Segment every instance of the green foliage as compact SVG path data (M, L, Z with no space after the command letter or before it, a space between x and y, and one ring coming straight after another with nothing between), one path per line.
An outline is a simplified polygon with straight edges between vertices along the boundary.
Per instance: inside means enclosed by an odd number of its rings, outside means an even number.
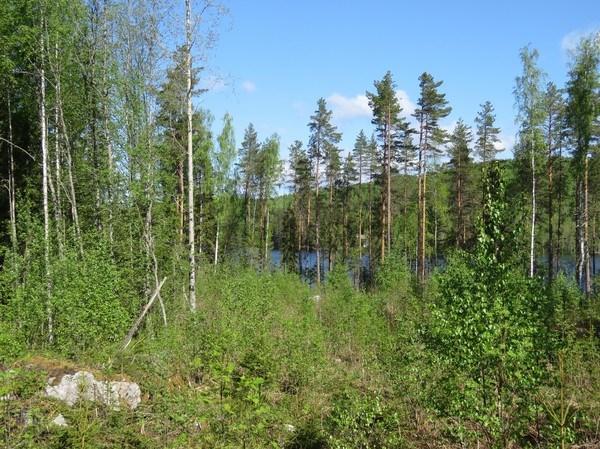
M514 237L502 230L510 220L501 174L493 164L485 177L485 202L476 246L472 254L458 253L449 261L447 269L439 276L439 293L433 306L430 344L437 354L437 359L447 372L447 376L441 380L440 393L435 400L437 408L445 414L459 418L460 422L472 421L478 424L491 444L503 447L523 432L532 416L532 399L544 376L544 365L551 347L547 326L548 300L539 281L525 278L509 249L514 247Z
M399 294L410 291L411 275L406 261L399 251L392 251L386 258L384 262L379 268L376 273L375 278L377 288L384 292L394 290Z
M136 295L126 277L125 271L116 265L107 249L100 244L87 250L82 260L76 248L68 248L62 258L55 259L50 268L50 278L46 280L42 266L40 253L39 240L30 241L32 248L30 257L19 261L12 269L28 280L12 290L5 308L7 313L17 325L14 339L6 340L15 351L18 347L16 343L22 339L31 345L44 344L48 337L48 313L52 315L53 339L50 343L53 348L65 353L72 354L96 348L98 344L111 343L122 339L137 307ZM3 276L9 277L10 270L1 272ZM47 292L47 285L51 286L49 298ZM6 322L2 327L9 326Z
M353 392L344 392L334 399L334 407L328 419L327 427L329 434L329 447L333 449L341 449L358 448L362 449L375 448L389 449L405 447L405 443L401 433L401 420L397 409L383 404L382 398L375 395L360 395Z
M15 359L22 353L24 346L17 333L10 323L0 321L0 364L3 363L9 362Z

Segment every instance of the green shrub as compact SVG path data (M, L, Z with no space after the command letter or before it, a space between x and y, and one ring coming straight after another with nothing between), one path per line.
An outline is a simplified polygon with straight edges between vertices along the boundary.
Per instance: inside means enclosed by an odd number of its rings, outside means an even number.
M327 421L326 427L329 434L329 441L331 449L340 449L399 448L404 446L404 441L400 432L401 427L398 411L391 407L386 406L381 397L371 394L363 395L347 390L334 399L334 407Z
M46 278L40 241L35 239L30 242L29 256L16 262L0 276L3 285L11 281L14 288L10 291L5 309L20 340L26 341L32 346L48 346L50 340L49 313L52 320L52 348L71 355L107 344L122 339L132 318L131 309L137 311L139 301L123 271L112 259L110 252L100 244L87 247L82 258L76 248L65 248L63 256L54 258L49 270L50 276Z
M0 322L0 363L7 363L17 358L23 352L23 344L19 337L19 335L9 323L5 322ZM3 308L0 306L0 313L2 313Z
M549 300L539 279L527 279L521 268L519 261L514 258L515 235L505 231L511 220L500 173L494 164L487 176L483 213L476 246L471 254L459 252L450 260L446 269L439 277L439 290L433 307L429 339L430 348L434 349L435 359L446 374L439 382L439 393L435 405L444 415L454 417L458 423L472 422L494 447L505 447L525 432L534 412L534 400L537 390L546 374L546 366L553 348L552 329L548 328Z

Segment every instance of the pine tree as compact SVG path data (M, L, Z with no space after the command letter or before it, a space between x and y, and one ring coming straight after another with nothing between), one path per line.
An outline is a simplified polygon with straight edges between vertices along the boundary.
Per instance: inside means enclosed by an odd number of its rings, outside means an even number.
M311 134L309 140L309 149L308 153L314 170L315 194L315 249L317 262L316 263L316 282L319 287L321 280L321 258L320 235L320 222L321 224L319 190L321 179L321 173L320 168L327 151L336 146L341 141L341 135L336 128L331 122L332 111L328 110L325 99L320 98L317 105L317 109L311 117L308 126Z
M408 128L407 122L400 116L401 108L395 90L395 84L392 78L391 72L388 71L381 81L374 81L375 93L366 92L373 115L372 123L375 125L381 145L382 188L381 193L381 243L380 262L383 263L385 259L385 254L391 250L392 228L392 203L391 180L392 165L396 158L396 154Z
M414 130L410 130L405 135L397 156L397 162L403 176L403 187L402 208L403 214L402 218L403 222L403 240L404 256L407 261L411 260L412 252L411 248L414 237L409 236L409 206L410 202L409 197L409 184L412 179L412 175L414 174L414 170L417 165L417 149L414 144L413 137Z
M358 186L358 221L357 246L359 253L359 261L362 260L363 236L364 231L363 226L364 213L363 210L364 205L362 184L365 174L368 173L369 168L368 145L368 140L363 130L361 130L356 138L352 153L354 162L356 166Z
M556 264L558 255L555 250L556 246L554 232L554 198L555 194L554 177L554 167L557 149L561 143L561 136L564 132L563 127L564 101L561 93L554 83L550 82L547 85L543 100L544 111L545 117L543 126L543 130L547 149L546 154L547 207L547 220L548 230L547 253L548 275L548 282L551 283L554 277L554 268Z
M295 243L293 246L295 255L297 258L297 266L299 274L303 273L302 253L304 248L308 246L308 227L310 222L308 216L310 212L311 182L312 177L310 161L306 152L302 146L302 142L296 140L290 147L289 151L290 157L290 177L289 184L294 197L292 206L293 212L295 233L294 238Z
M496 155L504 149L496 145L501 141L498 136L500 132L500 128L494 126L496 117L494 113L494 108L491 102L487 101L480 105L481 108L475 119L477 126L477 138L475 147L482 162L486 163L495 159Z
M470 144L472 140L472 133L469 126L459 119L450 138L450 145L448 151L448 155L450 159L448 164L451 170L453 200L451 207L455 220L455 242L457 247L463 249L470 236L471 231L470 228L471 224L469 218L470 201L468 195L470 180L470 172L472 164L471 151Z
M338 238L336 230L337 226L336 222L337 218L336 210L334 208L334 197L337 192L337 186L342 174L342 162L340 156L340 150L337 145L327 144L325 146L326 150L324 159L325 165L325 169L328 191L328 200L325 219L326 221L326 233L328 269L332 271L334 260L338 244Z
M344 262L348 259L350 252L350 235L352 235L353 227L350 215L351 212L353 187L359 177L359 173L352 154L348 154L344 161L341 179L338 181L340 193L338 202L342 204L334 209L342 211L341 223L339 224L343 238L343 249L342 253ZM362 258L359 258L359 265Z
M443 140L443 132L439 125L439 120L449 115L452 109L445 98L445 94L438 92L438 88L442 85L443 81L436 82L430 74L424 73L419 77L420 85L420 97L418 101L418 107L413 114L418 123L419 142L418 147L418 180L419 184L418 197L419 211L417 273L419 280L423 284L425 280L426 235L427 231L426 199L427 161L431 154L437 151L436 144Z

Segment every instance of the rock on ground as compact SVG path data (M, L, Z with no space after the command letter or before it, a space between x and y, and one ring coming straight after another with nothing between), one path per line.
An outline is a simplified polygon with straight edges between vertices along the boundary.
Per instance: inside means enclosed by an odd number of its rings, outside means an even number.
M120 409L121 405L125 405L131 409L135 409L139 404L141 400L141 391L138 385L132 382L110 381L102 381L96 380L92 374L86 371L80 371L70 375L68 374L63 376L59 384L55 386L49 385L46 388L46 396L60 400L71 406L81 400L86 400L99 402L116 410Z
M62 414L60 414L52 421L52 425L53 424L60 427L67 427L68 425L66 420Z

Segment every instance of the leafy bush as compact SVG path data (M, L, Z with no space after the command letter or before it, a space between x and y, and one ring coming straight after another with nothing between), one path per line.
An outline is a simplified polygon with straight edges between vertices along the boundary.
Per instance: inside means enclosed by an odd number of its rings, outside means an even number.
M23 350L23 344L20 340L18 334L9 323L0 322L0 364L10 362L19 356ZM4 309L0 306L0 313Z
M382 291L398 290L407 292L411 290L411 274L407 262L400 252L395 250L389 253L386 257L384 263L380 266L375 275L376 285L379 290Z
M385 405L381 398L376 395L361 395L354 392L344 392L334 400L334 406L327 423L327 429L330 434L329 439L331 449L340 449L355 448L359 449L378 448L396 448L403 447L404 441L400 432L401 427L398 411Z
M6 272L6 277L15 272L19 275L11 278L20 280L9 294L6 310L9 317L19 331L19 337L33 345L47 345L50 340L49 314L52 320L52 347L64 353L73 354L93 348L99 345L116 341L122 339L132 317L127 308L137 309L138 300L123 272L112 259L110 253L100 243L95 247L87 247L82 258L75 248L66 248L62 258L55 258L49 270L50 275L47 279L43 263L43 258L39 240L34 239L30 244L31 250L30 255L12 266Z
M553 349L548 322L549 301L539 280L526 278L518 261L513 258L514 234L505 231L511 219L505 199L501 175L494 164L487 175L484 209L477 242L472 254L460 253L451 259L445 272L439 276L439 291L432 311L430 347L435 351L437 361L447 374L440 381L436 405L444 414L457 418L458 423L471 422L492 445L504 447L526 429L532 414L533 397L543 378L549 354Z

